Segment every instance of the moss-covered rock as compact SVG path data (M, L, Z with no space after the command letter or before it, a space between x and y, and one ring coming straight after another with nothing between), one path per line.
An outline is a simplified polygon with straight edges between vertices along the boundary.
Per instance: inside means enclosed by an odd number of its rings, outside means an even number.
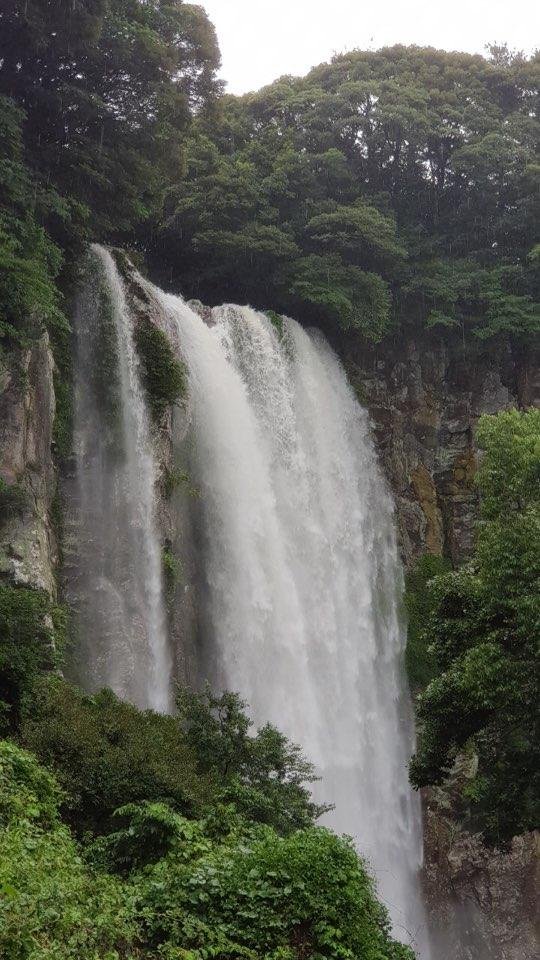
M135 342L141 364L143 382L146 389L153 414L158 417L168 405L176 403L184 397L186 392L186 374L184 366L176 357L166 335L148 317L143 317L137 324L135 331Z

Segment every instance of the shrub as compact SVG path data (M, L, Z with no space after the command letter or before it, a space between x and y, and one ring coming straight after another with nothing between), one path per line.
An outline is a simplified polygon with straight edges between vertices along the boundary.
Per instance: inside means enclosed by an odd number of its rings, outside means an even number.
M57 808L60 792L52 776L38 764L34 757L12 744L1 742L0 747L0 926L0 955L6 960L107 960L126 956L135 945L137 931L129 891L113 878L92 872L82 861L73 840L58 818Z
M0 724L5 731L15 729L19 723L23 700L27 698L41 670L54 667L57 662L64 637L64 618L61 610L53 605L46 594L27 588L1 584L0 589Z
M62 805L63 816L81 836L86 830L96 834L109 831L115 809L131 802L168 800L175 809L192 813L200 809L209 791L208 779L196 773L194 755L182 736L177 719L148 711L142 712L130 704L120 700L108 689L89 697L59 677L43 677L36 686L32 704L28 706L20 734L22 743L38 755L41 761L53 770L66 795Z
M251 722L245 711L246 705L237 694L228 691L216 698L208 689L202 694L181 690L178 699L179 712L185 728L187 741L197 758L201 773L212 773L222 785L218 798L222 803L231 804L247 819L272 825L279 833L287 834L293 830L311 825L328 807L317 805L312 801L308 785L316 780L313 766L303 755L300 747L292 743L272 725L267 724L258 730L255 736L250 733Z
M418 716L421 724L418 751L411 763L411 780L416 787L445 781L459 753L469 748L478 758L477 770L462 787L462 798L473 823L490 843L498 843L537 826L540 819L540 669L538 653L540 636L540 485L540 411L509 411L481 419L478 431L479 442L486 452L477 478L482 496L482 514L472 561L461 569L434 578L428 585L429 611L423 637L432 647L438 671L418 700Z
M141 363L143 380L154 415L158 418L168 404L172 404L184 397L186 390L186 378L184 366L175 356L168 339L164 333L147 318L141 318L137 324L135 331L135 342Z
M416 692L422 690L436 674L437 668L434 654L430 647L429 636L424 632L433 603L433 598L428 586L432 579L448 570L449 562L442 557L432 554L426 554L417 560L406 576L405 603L408 621L406 656L407 673L411 689Z
M145 919L147 934L151 942L160 944L164 956L198 960L208 956L262 960L293 960L300 957L341 958L360 957L364 960L412 960L412 951L391 940L385 910L375 899L372 883L350 842L322 828L309 828L282 839L271 828L259 828L241 838L233 837L204 851L203 830L193 831L191 837L184 835L175 849L142 877L138 883L139 909Z

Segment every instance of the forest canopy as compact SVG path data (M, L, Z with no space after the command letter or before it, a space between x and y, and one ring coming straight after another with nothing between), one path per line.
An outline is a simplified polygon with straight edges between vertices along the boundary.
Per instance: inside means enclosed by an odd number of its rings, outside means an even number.
M222 97L218 116L196 118L187 147L187 174L170 187L151 248L163 280L209 301L228 299L288 312L307 322L358 329L375 341L396 325L439 327L486 338L501 332L525 338L539 331L537 226L539 217L538 114L539 59L512 55L504 48L492 48L489 57L398 46L374 52L353 51L313 69L305 78L284 77L259 92L240 97Z
M159 283L209 302L236 301L292 314L303 322L356 331L375 341L402 325L486 338L502 333L526 340L539 331L539 247L538 82L540 62L495 46L487 57L402 46L340 55L301 78L283 77L259 92L240 97L224 96L216 76L220 56L214 30L201 7L176 0L7 0L0 13L0 163L2 171L0 237L0 337L16 337L61 319L62 263L70 264L86 240L112 242L140 250Z

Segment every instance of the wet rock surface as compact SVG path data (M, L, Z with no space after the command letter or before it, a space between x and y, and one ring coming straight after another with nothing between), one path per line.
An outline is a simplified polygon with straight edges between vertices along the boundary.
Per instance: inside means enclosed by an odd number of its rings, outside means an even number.
M535 832L516 837L505 848L488 848L479 836L465 829L460 823L453 808L451 791L436 788L427 792L424 817L425 847L424 887L430 918L434 960L535 960L540 954L540 915L538 893L540 882L540 833Z
M480 455L474 439L479 416L516 406L523 407L540 404L540 371L537 354L532 350L513 347L507 341L464 344L457 340L448 341L425 333L373 346L361 344L357 338L340 336L333 344L342 358L360 401L369 409L383 466L394 492L402 555L408 565L423 552L444 553L458 564L471 552L479 499L473 482Z
M52 596L56 593L55 570L58 558L56 540L51 519L51 508L56 486L52 449L55 402L53 379L54 364L48 336L44 335L27 349L17 349L0 363L0 475L6 491L17 492L17 504L0 519L0 576L18 584L46 591Z

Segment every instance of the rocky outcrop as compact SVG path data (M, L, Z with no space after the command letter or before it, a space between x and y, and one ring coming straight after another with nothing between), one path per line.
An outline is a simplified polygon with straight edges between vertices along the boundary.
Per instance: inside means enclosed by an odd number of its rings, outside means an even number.
M57 546L51 518L51 509L56 485L52 454L53 429L55 406L53 375L54 364L48 336L45 334L28 348L16 350L0 362L0 477L3 482L0 500L5 506L0 511L0 576L18 584L42 590L54 596L56 591L55 570L57 562Z
M535 960L540 954L540 913L538 895L540 880L540 834L536 832L515 837L506 849L489 849L480 837L464 829L453 814L448 792L436 789L429 792L425 812L425 893L431 922L433 953L436 960Z
M475 340L466 344L424 332L374 346L363 344L354 336L335 338L334 345L343 360L361 402L369 409L382 462L395 495L400 540L404 559L408 564L423 552L444 553L457 563L468 557L471 550L478 504L474 480L479 455L475 440L475 427L481 413L493 413L515 406L524 407L540 403L540 369L537 355L531 350L512 348L507 340L485 344Z

